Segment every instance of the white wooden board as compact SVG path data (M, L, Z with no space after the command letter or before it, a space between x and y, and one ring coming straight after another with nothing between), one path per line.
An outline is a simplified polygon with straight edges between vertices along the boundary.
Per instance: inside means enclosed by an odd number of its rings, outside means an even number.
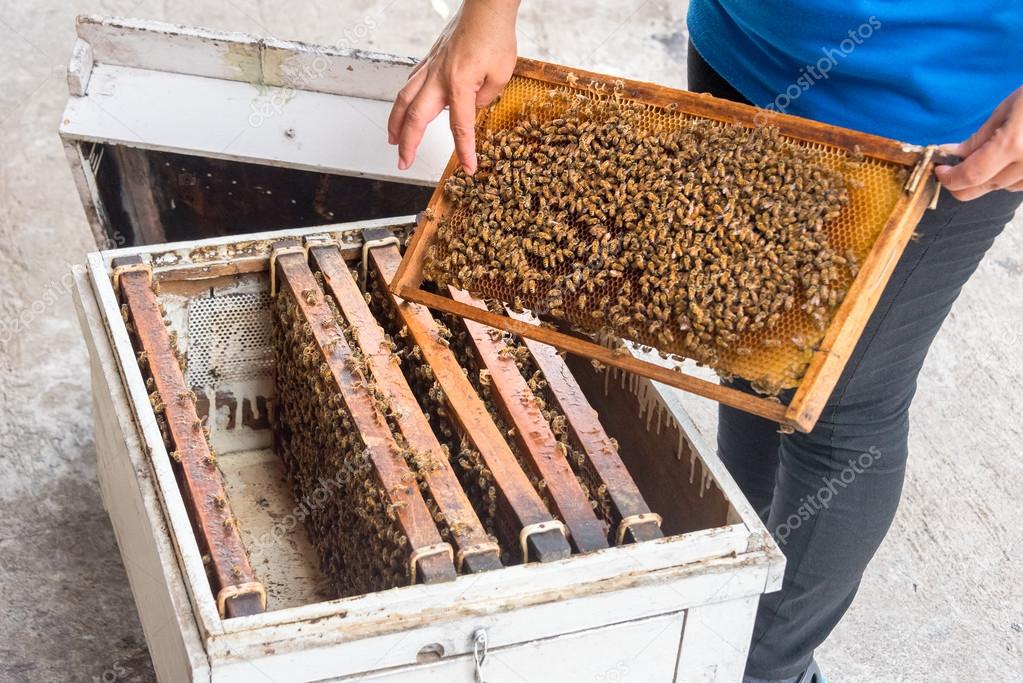
M78 18L78 36L92 47L93 58L97 63L247 82L257 85L277 86L391 101L406 79L417 60L413 58L327 45L319 45L142 19L126 19L86 15ZM368 30L377 17L368 13L360 26Z
M186 153L221 159L282 166L311 171L372 178L421 185L435 185L453 149L445 111L429 128L412 167L403 173L397 170L397 149L387 144L386 124L391 104L386 101L267 86L254 86L249 83L97 63L92 69L87 97L70 97L59 130L66 139L116 144L163 151Z

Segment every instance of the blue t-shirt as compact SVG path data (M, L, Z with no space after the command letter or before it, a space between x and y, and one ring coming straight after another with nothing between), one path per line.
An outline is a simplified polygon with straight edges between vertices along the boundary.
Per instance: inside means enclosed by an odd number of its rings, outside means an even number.
M770 3L754 0L692 0L688 17L690 36L698 53L736 89L758 106L917 144L961 142L978 129L1003 99L1023 84L1023 0L778 0Z

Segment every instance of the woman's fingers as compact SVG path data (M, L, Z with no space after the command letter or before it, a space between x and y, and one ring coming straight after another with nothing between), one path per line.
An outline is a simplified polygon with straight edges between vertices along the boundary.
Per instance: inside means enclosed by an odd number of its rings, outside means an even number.
M416 97L426 81L429 70L423 69L413 74L397 94L389 116L387 127L388 133L388 143L392 145L398 144L404 124L407 110Z
M399 170L406 170L411 166L415 159L417 149L424 135L427 125L445 108L446 98L444 90L440 83L434 78L428 78L413 99L404 110L404 118L398 138L399 151Z
M501 92L507 83L507 80L501 80L490 77L487 77L477 92L475 98L475 106L478 108L484 108L493 103L493 102Z
M450 95L449 102L449 121L457 157L466 173L471 175L475 172L477 164L474 129L476 112L476 92L468 88L454 87Z
M413 69L408 81L398 94L388 120L388 141L399 146L399 169L405 170L413 163L427 126L447 106L450 110L449 122L454 141L457 158L468 173L473 173L477 166L474 129L477 107L489 104L511 77L516 60L515 22L519 0L488 0L484 2L470 2L466 0L435 42L427 57Z
M1013 141L1006 127L1000 127L978 148L970 152L958 166L940 166L935 169L938 178L946 188L955 193L987 185L1004 169L1015 160Z
M995 190L1010 189L1023 184L1023 162L1015 162L1007 166L988 182L981 185L960 190L954 191L953 195L961 201L969 201Z
M956 166L941 165L934 169L940 182L959 200L968 201L998 189L1015 189L1023 180L1023 98L1023 88L1020 88L1004 100L979 130L959 145L942 145L941 150L962 156L964 160Z

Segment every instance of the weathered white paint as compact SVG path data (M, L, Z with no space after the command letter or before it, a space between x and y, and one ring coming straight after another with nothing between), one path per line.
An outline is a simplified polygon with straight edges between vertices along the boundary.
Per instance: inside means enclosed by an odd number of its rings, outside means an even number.
M453 149L444 112L427 131L415 162L407 171L397 171L397 149L387 144L386 127L391 101L416 64L411 58L149 21L85 16L78 18L78 39L68 67L69 98L60 127L61 139L81 157L88 143L113 144L343 175L361 176L414 185L436 184ZM98 245L104 246L108 238L102 229L106 222L92 167L71 161L72 171Z
M67 140L98 142L335 174L366 177L418 185L435 185L454 147L446 128L446 112L427 131L414 164L404 173L397 170L397 149L387 143L386 125L391 105L386 101L276 87L254 86L250 83L98 63L92 70L87 97L70 97L59 130Z
M69 93L73 96L85 96L87 89L88 83L94 63L91 45L79 37L73 48L67 72L67 78Z
M677 613L637 620L584 632L537 640L504 648L490 648L482 673L487 683L521 683L525 681L669 681L674 666L685 614ZM471 654L449 658L437 663L403 668L383 673L347 677L340 680L373 683L445 683L474 680L474 661Z
M723 681L739 681L743 676L751 638L759 596L749 596L744 598L721 603L715 602L689 609L680 648L676 680L697 683L715 683Z
M275 86L389 101L405 81L417 61L413 58L328 45L319 45L142 19L123 19L90 15L78 17L77 34L92 46L96 63L246 82L255 85Z

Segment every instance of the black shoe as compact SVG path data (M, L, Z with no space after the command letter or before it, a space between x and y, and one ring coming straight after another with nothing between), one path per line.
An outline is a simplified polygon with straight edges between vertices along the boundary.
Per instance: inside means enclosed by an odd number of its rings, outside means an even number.
M806 671L797 679L797 683L826 683L824 676L820 668L815 659L812 659L810 664Z
M796 677L777 681L755 678L747 676L743 679L744 683L826 683L825 679L815 659L812 659L808 667L803 673Z

